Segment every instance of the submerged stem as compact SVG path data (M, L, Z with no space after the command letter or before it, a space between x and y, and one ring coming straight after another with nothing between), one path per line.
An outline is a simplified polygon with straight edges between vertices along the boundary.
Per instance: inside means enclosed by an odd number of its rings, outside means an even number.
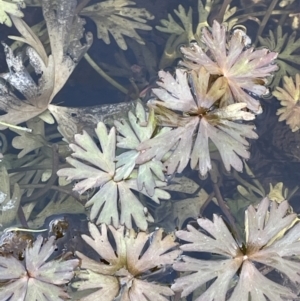
M36 200L42 196L47 193L50 188L55 182L57 178L57 174L59 164L58 147L56 144L53 144L52 147L52 172L51 176L48 181L46 185L44 185L44 187L34 194L29 197L25 197L23 198L23 202L27 202Z
M216 19L220 24L223 23L224 19L224 17L226 10L228 6L233 1L231 0L224 0L223 4L222 5L218 15L217 15Z
M75 13L75 15L80 13L83 8L87 6L90 1L91 0L83 0L77 5L74 15Z
M273 11L279 0L273 0L270 5L266 12L264 17L260 25L257 33L255 43L253 44L256 44L258 40L258 37L261 36L264 29Z
M224 200L221 194L218 184L213 182L213 187L218 203L219 206L225 215L230 225L235 237L237 238L238 242L240 242L242 241L235 223L234 217L233 217Z
M93 59L86 53L85 52L84 57L86 60L97 73L98 73L107 81L112 85L123 93L127 95L128 94L128 90L121 85L108 75L103 69L99 67Z

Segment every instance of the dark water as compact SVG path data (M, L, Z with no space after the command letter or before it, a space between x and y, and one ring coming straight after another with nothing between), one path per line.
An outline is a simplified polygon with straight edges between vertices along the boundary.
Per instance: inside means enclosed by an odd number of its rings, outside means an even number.
M73 143L74 124L78 132L87 131L100 149L104 146L97 140L94 131L98 121L104 121L110 129L116 120L128 120L127 113L133 109L137 98L147 107L147 101L154 99L152 88L157 88L158 72L163 69L173 75L183 57L180 48L195 43L202 45L202 28L210 28L215 20L224 21L227 27L227 43L237 29L242 29L251 41L250 45L257 49L269 46L269 50L278 52L277 63L280 69L265 80L269 91L265 96L251 95L261 103L263 112L246 124L254 125L259 138L249 140L250 159L244 161L243 172L225 169L216 146L212 142L210 147L213 170L205 176L200 175L199 170L191 168L189 164L181 173L165 174L165 189L170 195L170 200L163 200L158 204L140 192L134 191L135 198L146 208L145 219L152 217L154 221L148 223L148 234L158 228L164 228L166 233L174 235L174 231L184 229L190 225L213 237L212 233L205 232L197 223L197 217L212 219L214 214L220 215L242 250L246 255L244 217L245 211L249 205L256 205L266 196L280 204L286 198L295 213L299 213L300 147L299 129L293 132L286 121L279 122L276 113L282 104L271 94L278 87L283 87L283 77L289 75L294 81L300 65L300 41L299 32L300 6L298 1L239 0L227 1L149 1L137 0L135 8L148 10L140 14L146 23L138 23L136 32L130 28L134 23L121 23L120 19L108 18L114 14L132 21L126 10L110 7L107 14L99 20L110 29L109 42L102 38L93 19L82 11L82 15L85 19L85 31L93 33L93 42L87 53L94 62L94 67L86 56L81 59L51 103L65 108L64 118L60 119L54 114L57 122L61 127L58 132L57 124L47 124L35 119L19 125L34 129L34 136L6 129L1 131L2 139L1 192L1 211L0 222L2 234L0 250L2 256L13 256L23 262L26 246L34 241L38 233L24 230L44 230L41 234L46 238L55 235L57 247L49 259L68 254L67 258L75 258L74 252L81 252L86 256L109 266L110 262L86 244L81 235L89 235L90 206L84 206L99 191L99 187L88 189L81 195L74 191L79 180L63 185L55 172L67 166L65 158L71 155L71 150L60 134ZM169 264L161 268L159 264L134 276L138 279L162 284L169 288L179 275ZM265 271L259 263L256 267L270 279L292 289L296 296L300 288L280 272L273 269ZM44 19L39 6L28 6L24 11L26 23L31 27ZM174 297L167 296L163 300L194 300L215 282L213 277L197 291L181 299L178 291ZM8 78L2 75L1 83L23 101L28 102L26 95L18 90ZM10 46L9 35L19 35L15 28L0 25L0 38ZM184 252L194 258L208 260L220 260L214 252ZM121 300L120 296L131 283L123 274L118 279L122 288L114 300ZM107 237L115 253L120 256L116 240L111 229ZM0 71L6 73L8 69L5 53L0 51ZM139 259L145 255L150 248L154 236L150 235L140 253ZM18 51L23 58L24 64L32 74L32 69L29 65L24 46L20 46ZM166 21L169 14L175 21L171 29L166 29ZM72 300L78 300L80 294L68 286ZM41 36L46 52L50 51L47 36ZM118 34L123 35L126 29L133 38L118 39ZM239 269L231 282L235 285L242 273ZM2 115L13 110L1 104ZM119 194L117 212L121 213L123 206ZM132 217L132 228L138 232L137 222ZM17 205L10 207L10 199L14 200L18 198ZM33 80L37 85L40 75L32 75ZM19 155L22 148L30 150L23 155ZM224 15L227 3L232 10ZM210 78L210 85L221 75ZM228 288L227 300L234 289ZM103 71L102 77L96 69L100 67ZM298 83L298 102L300 99L300 87ZM17 192L15 184L19 185L21 192ZM177 238L176 242L183 243L184 239ZM90 1L88 5L94 5L98 1ZM10 227L23 229L8 231ZM33 137L28 146L24 143ZM107 205L100 205L99 212ZM103 78L103 72L111 79ZM99 294L97 300L105 300ZM155 300L149 296L143 300ZM118 149L116 155L125 151ZM140 30L146 24L150 27ZM9 297L2 300L16 300ZM81 38L81 43L86 43L85 39ZM268 43L273 34L274 40ZM64 110L57 108L59 114ZM177 15L181 11L181 20ZM136 296L129 300L138 300ZM14 124L19 122L7 120Z

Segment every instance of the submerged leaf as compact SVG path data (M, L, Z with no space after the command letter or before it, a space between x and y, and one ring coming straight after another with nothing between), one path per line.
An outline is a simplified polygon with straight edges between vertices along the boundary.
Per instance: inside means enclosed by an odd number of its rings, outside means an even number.
M0 223L1 227L11 226L13 222L16 222L17 217L21 199L21 193L20 189L19 184L15 183L13 186L13 192L11 196L11 186L12 184L5 166L2 165L0 168Z
M151 30L151 26L145 24L147 20L151 20L154 18L145 8L134 8L128 6L136 4L134 1L124 0L106 0L90 6L83 9L80 14L89 17L96 23L97 29L97 34L98 38L103 40L106 44L110 44L109 32L112 35L121 49L125 50L127 49L127 45L123 35L127 36L134 39L140 44L144 44L144 42L135 29L147 30Z
M273 88L279 85L283 77L287 75L292 76L296 75L299 69L300 63L300 55L296 51L300 49L300 38L296 39L297 32L295 30L291 35L287 32L283 34L282 27L278 25L275 34L271 29L269 32L269 36L264 38L258 37L259 41L262 46L266 47L272 51L277 52L278 56L276 60L276 64L278 65L279 69L272 80L271 85Z

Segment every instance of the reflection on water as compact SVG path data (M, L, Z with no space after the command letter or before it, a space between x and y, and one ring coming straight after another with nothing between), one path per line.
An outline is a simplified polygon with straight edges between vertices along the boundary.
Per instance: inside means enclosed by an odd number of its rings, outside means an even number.
M3 49L0 59L0 126L1 130L0 195L0 284L0 300L87 300L195 300L200 296L204 300L297 300L300 269L299 262L299 205L300 112L298 103L300 99L300 42L299 29L300 7L297 0L253 0L123 1L27 0L10 2L0 6L0 27Z

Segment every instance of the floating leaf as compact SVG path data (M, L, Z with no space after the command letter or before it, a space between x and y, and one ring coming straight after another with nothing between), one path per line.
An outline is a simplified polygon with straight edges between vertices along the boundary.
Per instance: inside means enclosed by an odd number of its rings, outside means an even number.
M1 98L0 105L0 109L8 113L0 116L0 121L9 123L18 124L26 121L44 112L54 97L64 85L80 59L92 43L92 39L91 35L86 35L87 45L82 45L79 40L83 37L83 21L78 18L74 18L74 12L76 7L76 1L72 0L60 0L60 5L56 5L52 1L42 0L44 17L47 25L51 48L51 54L47 57L44 49L38 37L24 21L13 17L13 20L23 37L17 39L25 42L32 46L27 48L26 53L30 63L36 74L40 76L37 84L30 75L28 71L23 65L22 56L18 54L15 56L12 50L5 43L4 46L9 72L0 75L6 81L23 95L26 101L21 100L15 94L8 90L6 82L0 81L0 94Z
M68 168L64 168L58 171L58 176L66 176L68 180L80 180L72 189L81 193L93 187L100 187L98 192L86 203L86 207L91 207L90 219L93 220L97 218L96 223L101 223L112 224L116 227L124 224L128 228L132 228L132 218L140 229L147 229L147 221L153 221L152 217L131 190L138 191L147 196L158 204L160 198L165 199L169 199L169 194L159 188L155 188L154 193L151 197L144 188L139 191L136 178L132 177L124 180L117 178L115 161L116 136L114 127L108 132L104 123L99 122L95 131L100 143L101 150L89 135L84 130L82 134L76 134L74 137L76 144L70 144L70 148L73 150L72 157L67 157L67 162L74 167ZM156 187L160 186L158 181Z
M210 32L206 27L203 30L202 40L209 50L204 51L200 46L194 43L187 47L182 47L181 50L185 57L182 65L192 69L198 69L202 66L212 75L223 76L226 84L226 90L221 100L221 106L225 106L237 102L241 102L246 103L248 108L256 113L261 113L261 109L259 101L250 94L261 96L269 92L265 86L267 82L267 78L273 72L277 70L277 66L273 63L277 56L277 52L271 52L267 49L254 50L254 48L245 48L247 39L244 33L240 30L235 30L229 40L227 37L226 27L215 21L214 22Z
M52 236L44 243L42 236L39 236L32 247L28 246L25 252L25 257L24 264L12 256L6 257L0 256L0 282L1 280L0 297L1 300L18 300L22 301L37 300L60 301L65 300L70 297L61 286L69 282L74 277L74 270L79 264L79 260L75 259L65 260L59 259L46 262L53 253L56 247L54 243L56 237Z
M246 242L243 248L238 244L226 226L221 217L214 215L213 222L201 217L197 221L202 231L196 230L192 225L187 226L188 231L181 230L176 232L176 236L188 243L180 247L184 252L208 252L221 255L225 259L205 260L196 259L188 256L182 256L182 261L174 263L173 267L178 271L193 272L177 279L171 289L181 292L182 297L186 296L207 282L213 281L206 290L197 300L213 301L214 300L226 300L227 291L231 288L232 278L238 276L237 283L228 301L253 300L265 301L269 300L280 301L286 298L296 298L296 296L289 288L272 281L261 273L254 263L258 263L275 268L279 273L283 273L293 282L300 282L300 263L295 260L300 254L300 224L294 224L297 219L296 214L289 213L289 204L285 201L279 205L264 198L255 210L254 206L249 206L245 213Z
M211 168L211 163L209 151L209 138L215 144L219 151L226 169L229 170L232 165L236 170L241 171L243 167L242 160L238 157L248 158L250 154L246 151L248 144L244 137L251 138L257 138L253 126L233 122L236 120L249 120L254 119L254 115L249 112L242 111L246 107L246 103L234 104L218 109L213 108L214 104L223 96L225 87L224 84L224 78L220 77L210 86L210 74L203 68L196 70L189 75L181 69L176 69L176 78L161 70L159 74L161 81L158 83L161 88L152 90L158 99L150 102L150 106L153 107L156 114L156 118L161 125L174 127L174 129L154 137L141 143L137 149L143 151L135 161L139 164L146 162L154 158L161 160L171 149L172 153L164 163L167 167L167 173L172 175L175 171L182 172L191 158L191 167L194 168L198 165L201 175L205 175ZM192 94L192 88L195 92Z
M129 177L136 165L135 162L140 153L136 149L141 142L151 138L156 127L156 124L153 110L151 110L148 117L142 104L138 102L136 106L136 111L135 115L130 111L128 115L128 122L124 119L120 121L115 121L116 130L121 134L117 138L117 146L121 148L130 149L130 151L127 151L117 156L117 173L114 180L125 179ZM145 189L150 196L153 196L156 185L156 180L165 181L164 171L164 167L161 161L160 161L154 159L138 166L137 184L140 191L145 187Z
M121 292L121 300L141 301L139 300L158 301L165 301L170 300L166 297L174 295L173 291L169 287L147 281L147 275L150 276L152 271L161 272L164 267L173 263L182 251L176 249L178 243L174 242L175 237L169 234L163 237L163 230L159 229L152 233L148 234L141 232L137 233L133 230L125 232L123 227L116 230L111 226L101 225L101 233L95 225L90 223L89 228L92 238L86 235L82 235L83 240L94 249L100 257L100 260L94 260L77 251L76 254L81 260L81 271L78 277L79 281L75 282L73 286L81 291L92 288L98 290L81 299L87 301L98 300L103 300L112 301L119 294L120 288L120 284L125 285Z
M300 98L300 74L296 74L295 81L290 77L285 76L283 79L283 88L279 87L276 88L273 94L280 102L282 108L277 110L277 115L280 115L279 120L280 121L286 120L286 122L289 126L292 132L298 131L300 128L300 102L299 104Z

